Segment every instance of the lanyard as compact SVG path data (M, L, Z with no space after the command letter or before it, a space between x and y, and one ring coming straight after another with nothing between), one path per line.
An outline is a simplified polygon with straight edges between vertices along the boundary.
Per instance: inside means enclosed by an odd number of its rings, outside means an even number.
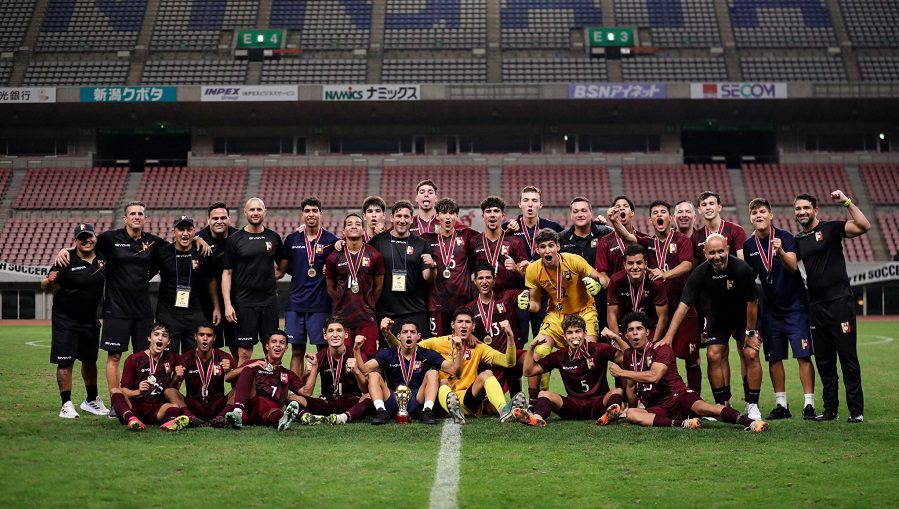
M405 237L403 244L404 248L403 253L403 262L402 271L399 272L405 273L407 270L407 265L408 247L409 237ZM397 267L395 257L395 248L393 240L393 236L390 237L391 247L391 258L392 272L397 273Z
M188 272L188 276L187 287L191 287L192 276L193 268L193 252L192 250L187 253L190 259L190 263ZM179 250L175 249L174 262L176 279L175 283L176 289L180 284L180 279L178 267L178 251Z

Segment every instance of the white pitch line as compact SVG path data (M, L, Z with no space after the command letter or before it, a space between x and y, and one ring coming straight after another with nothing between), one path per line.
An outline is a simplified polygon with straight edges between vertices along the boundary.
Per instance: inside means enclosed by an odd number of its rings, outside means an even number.
M457 497L460 477L461 427L450 420L446 420L443 426L441 437L441 445L438 455L435 476L430 495L429 509L454 509L458 507Z
M887 344L893 342L896 338L891 337L876 335L862 335L865 337L870 337L877 338L878 341L859 343L861 345L874 345Z
M40 348L50 348L50 345L46 344L41 344L44 342L42 341L33 341L29 342L26 342L25 345Z

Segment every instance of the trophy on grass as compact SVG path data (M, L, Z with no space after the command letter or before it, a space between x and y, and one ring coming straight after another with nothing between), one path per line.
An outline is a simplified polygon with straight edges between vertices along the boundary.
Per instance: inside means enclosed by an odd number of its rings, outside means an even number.
M410 423L410 418L408 409L408 405L411 397L411 390L406 385L399 385L395 392L395 396L398 407L398 412L395 418L397 424L406 424Z

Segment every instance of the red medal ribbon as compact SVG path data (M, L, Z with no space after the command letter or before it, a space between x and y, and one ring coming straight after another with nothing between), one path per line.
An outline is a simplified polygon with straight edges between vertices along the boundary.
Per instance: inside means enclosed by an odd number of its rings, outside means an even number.
M352 253L347 249L345 253L350 274L350 281L351 285L354 281L358 283L358 273L361 268L361 264L364 256L365 246L363 245L359 252L359 257L358 255L357 261L353 261L352 257Z
M331 370L333 378L332 384L333 384L332 390L342 396L342 390L338 390L341 381L343 364L346 351L341 355L337 363L337 367L335 372L332 350L329 346L327 350L328 354L329 369ZM402 360L401 365L402 367Z
M454 228L452 234L447 250L444 249L443 236L441 232L437 232L439 252L445 269L449 269L455 247L456 233Z
M308 264L309 268L314 268L315 254L314 249L317 245L323 233L323 229L319 226L319 230L314 242L310 245L308 234L304 231L304 240L305 246L307 250Z
M212 374L215 364L215 355L213 352L208 368L204 371L203 365L198 352L196 354L196 362L198 370L198 374L201 381L202 388L201 393L204 399L208 393L208 388L211 382Z
M484 310L483 304L480 299L477 300L478 310L485 328L488 336L492 337L492 328L494 309L494 299L492 295L488 304L488 311Z
M775 254L773 241L776 231L776 230L772 224L770 235L768 239L768 245L766 250L763 250L758 234L754 234L755 239L761 262L769 275L772 271Z
M632 311L639 311L641 301L643 297L643 292L645 283L647 278L646 278L645 272L640 284L639 291L635 294L633 285L628 276L629 288L630 294L633 307Z
M647 352L650 347L651 343L647 341L641 358L639 368L637 362L636 350L634 348L632 351L632 366L634 369L634 371L641 372L645 370L645 365L644 367Z
M536 247L534 243L539 225L539 223L534 226L534 230L533 234L530 234L528 228L524 223L523 217L522 219L522 229L525 240L528 247L530 256L534 255L536 251Z
M152 354L150 352L146 352L147 355L149 359L149 370L148 377L150 376L154 376L158 366L158 361L154 361ZM163 354L160 354L160 360L162 355Z
M371 237L369 234L367 229L366 228L363 232L364 238L365 243L368 243L370 241Z
M562 259L560 253L559 260L556 271L555 285L556 301L557 306L562 305L563 294L562 289Z
M431 227L434 222L436 218L436 215L429 220L423 225L420 218L420 215L416 216L416 221L418 228L419 234L420 236L426 233L430 232Z
M724 225L725 221L721 218L719 226L716 231L715 233L719 234L723 236ZM707 239L708 237L711 233L707 226L704 227L706 234Z
M620 253L622 257L624 257L625 247L624 243L620 236L618 234L616 230L614 233L614 237L617 244L620 250Z
M494 276L498 270L498 261L504 239L504 232L502 232L496 244L496 248L492 254L489 247L490 240L486 238L486 233L482 233L485 255L489 264L494 267Z
M654 237L655 257L656 255L657 268L664 271L667 270L667 259L668 251L674 235L673 231L669 231L663 246L659 243L658 236Z
M404 360L400 346L397 347L398 357L400 365L401 375L403 379L406 386L408 387L411 380L413 374L417 350L417 345L413 347L411 359L409 363L408 370L404 364Z

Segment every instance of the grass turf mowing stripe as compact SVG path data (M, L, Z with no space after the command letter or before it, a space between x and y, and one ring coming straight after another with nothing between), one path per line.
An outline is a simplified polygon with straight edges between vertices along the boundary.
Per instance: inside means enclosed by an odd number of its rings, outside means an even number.
M441 437L441 445L438 455L435 476L430 495L429 508L434 509L454 509L458 506L457 498L460 476L461 430L461 426L447 419L443 426Z

